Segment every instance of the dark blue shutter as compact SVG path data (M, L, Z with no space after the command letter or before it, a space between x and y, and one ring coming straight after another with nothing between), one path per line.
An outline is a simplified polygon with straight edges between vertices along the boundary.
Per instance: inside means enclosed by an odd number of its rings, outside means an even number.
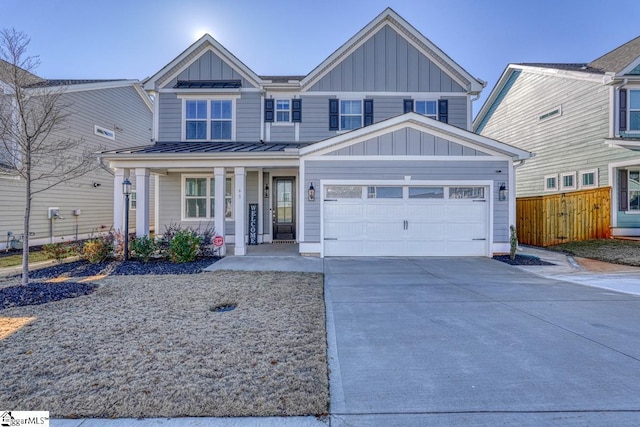
M628 179L627 170L618 170L618 202L620 211L624 211L628 210Z
M273 99L265 99L264 106L264 121L267 122L273 122L274 120L274 115L275 103Z
M406 99L403 101L404 107L404 113L413 112L414 110L414 103L413 99Z
M444 99L438 101L438 120L445 123L448 123L448 100Z
M619 92L619 131L627 131L627 89L620 89Z
M373 124L373 99L365 99L364 102L364 126L367 126Z
M339 99L329 99L329 131L335 131L339 130Z
M301 99L293 99L292 102L292 122L301 122Z

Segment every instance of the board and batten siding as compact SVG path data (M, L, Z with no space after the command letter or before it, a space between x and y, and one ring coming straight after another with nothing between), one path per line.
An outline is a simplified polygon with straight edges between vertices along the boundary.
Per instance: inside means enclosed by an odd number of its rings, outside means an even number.
M86 148L93 152L151 144L152 113L133 86L120 87L80 91L71 91L63 95L64 102L69 103L67 123L63 138L83 139L83 144L76 150L78 154ZM58 185L41 193L35 194L32 203L30 230L36 234L31 237L32 241L50 238L50 221L47 216L49 207L58 207L60 214L64 219L56 220L54 234L58 243L63 235L66 241L75 237L77 226L78 236L109 230L113 222L113 175L98 166L96 156L96 167L87 174L68 183ZM24 208L24 180L11 178L0 178L0 232L4 237L9 230L17 236L22 235ZM115 141L94 134L95 124L110 130L115 130ZM153 180L150 186L151 207L150 223L153 228ZM131 211L131 225L135 228L135 212ZM77 217L73 216L73 211L79 209L82 213ZM55 140L56 135L51 135L49 140ZM35 189L42 188L35 183Z
M464 92L464 89L437 65L422 54L403 37L386 24L373 36L344 59L309 89L311 91L335 91L358 92L364 91L385 92Z
M410 128L405 128L358 143L349 146L326 154L328 156L361 155L409 155L438 156L481 156L486 154L479 151L445 139L423 132Z
M575 172L578 181L580 171L598 169L599 186L610 186L608 163L637 158L640 164L640 153L607 146L604 141L609 131L609 87L597 82L529 73L523 70L511 84L510 88L491 112L490 117L484 121L480 134L535 153L535 157L526 161L523 166L516 169L516 196L521 197L549 194L553 193L544 190L544 176ZM542 121L538 117L561 106L562 115Z
M240 80L243 88L250 87L255 87L239 73L221 58L211 51L208 51L203 54L188 67L184 70L175 78L164 85L164 87L171 88L175 86L178 80L182 81L197 80Z
M409 161L377 160L373 159L365 161L341 159L335 161L328 161L306 160L304 164L305 168L304 182L310 182L319 183L323 180L404 180L404 176L411 176L411 180L437 180L442 181L445 186L447 181L462 180L486 180L508 182L508 175L504 172L500 173L496 171L506 171L509 165L507 160L494 160L466 162L462 161L440 161L424 159L418 159ZM320 201L323 195L319 195L314 202L304 200L304 235L306 243L320 242ZM494 231L493 239L494 243L505 243L509 241L508 202L501 202L497 200L498 194L494 191L493 209Z

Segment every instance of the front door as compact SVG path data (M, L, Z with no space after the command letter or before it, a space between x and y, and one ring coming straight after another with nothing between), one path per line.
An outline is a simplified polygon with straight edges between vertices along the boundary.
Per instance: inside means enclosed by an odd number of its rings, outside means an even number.
M295 179L292 177L279 177L274 179L274 184L273 188L275 189L273 216L273 230L274 240L295 240Z

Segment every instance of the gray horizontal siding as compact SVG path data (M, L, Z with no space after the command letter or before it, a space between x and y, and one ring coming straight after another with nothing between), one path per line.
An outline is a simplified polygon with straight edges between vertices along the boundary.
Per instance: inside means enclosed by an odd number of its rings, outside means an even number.
M159 93L157 98L159 119L158 134L158 139L160 142L167 141L180 141L182 138L182 100L178 98L175 93Z
M461 97L447 97L442 99L448 99L448 123L454 126L470 131L469 125L467 103L469 102L467 96Z
M310 88L311 91L351 91L404 92L462 92L463 88L452 80L450 76L410 44L393 29L385 25L373 36L338 64L326 75Z
M544 190L544 176L549 175L598 169L600 187L609 185L608 167L609 163L626 160L638 159L640 164L640 153L611 147L603 143L609 132L609 87L595 82L532 74L524 71L513 81L509 91L494 108L490 118L484 122L481 134L535 153L535 157L526 161L523 166L516 169L518 197L547 194ZM540 122L538 116L562 105L562 116Z
M83 143L74 153L79 155L83 149L87 149L92 152L149 144L151 136L152 113L132 86L125 87L73 92L69 92L64 95L64 102L70 105L67 110L69 114L64 134L54 134L49 137L50 141L61 138L83 139ZM60 242L60 236L76 236L76 224L79 235L109 230L113 223L113 176L102 168L96 167L91 171L82 177L34 195L32 203L31 231L35 233L32 239L47 239L50 235L50 222L47 217L48 207L58 207L63 218L55 221L55 239ZM17 235L23 234L24 192L25 185L23 180L0 179L0 235L5 236L9 230ZM95 124L110 130L116 128L114 141L93 134ZM72 210L81 209L81 215L77 218L72 215ZM131 225L135 227L135 212L132 211ZM42 184L34 183L34 189L42 188ZM101 184L97 187L93 186L93 182ZM153 227L153 212L150 219Z
M434 156L470 156L485 155L485 154L451 141L423 132L410 128L405 128L370 139L335 151L326 155L335 155L339 156L352 155L411 155Z
M256 92L244 92L240 98L236 102L236 140L242 142L258 142L260 139L260 128L261 124L260 120L261 108L260 95Z
M404 176L411 176L411 180L440 180L444 181L459 180L484 180L499 181L508 183L508 177L506 173L497 173L498 169L506 172L509 162L496 160L465 162L449 162L421 160L411 161L389 161L373 160L361 161L341 160L336 162L320 161L306 161L304 182L315 182L320 183L322 179L343 180L404 180ZM304 210L305 242L320 242L320 194L315 202L304 201ZM497 201L498 193L494 191L495 200L493 205L494 227L494 233L493 238L495 243L509 242L508 203Z
M270 141L275 142L295 142L295 127L293 124L289 125L275 125L271 124L270 127Z
M307 96L309 97L302 96L302 121L300 124L300 141L305 142L313 142L322 140L336 135L336 131L329 131L328 101L329 97Z

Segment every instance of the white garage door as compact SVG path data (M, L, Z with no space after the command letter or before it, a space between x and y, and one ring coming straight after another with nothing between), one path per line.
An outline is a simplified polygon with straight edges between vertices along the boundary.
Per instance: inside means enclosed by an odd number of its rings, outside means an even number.
M489 229L487 191L484 186L366 186L334 185L325 187L323 211L324 256L488 256Z

